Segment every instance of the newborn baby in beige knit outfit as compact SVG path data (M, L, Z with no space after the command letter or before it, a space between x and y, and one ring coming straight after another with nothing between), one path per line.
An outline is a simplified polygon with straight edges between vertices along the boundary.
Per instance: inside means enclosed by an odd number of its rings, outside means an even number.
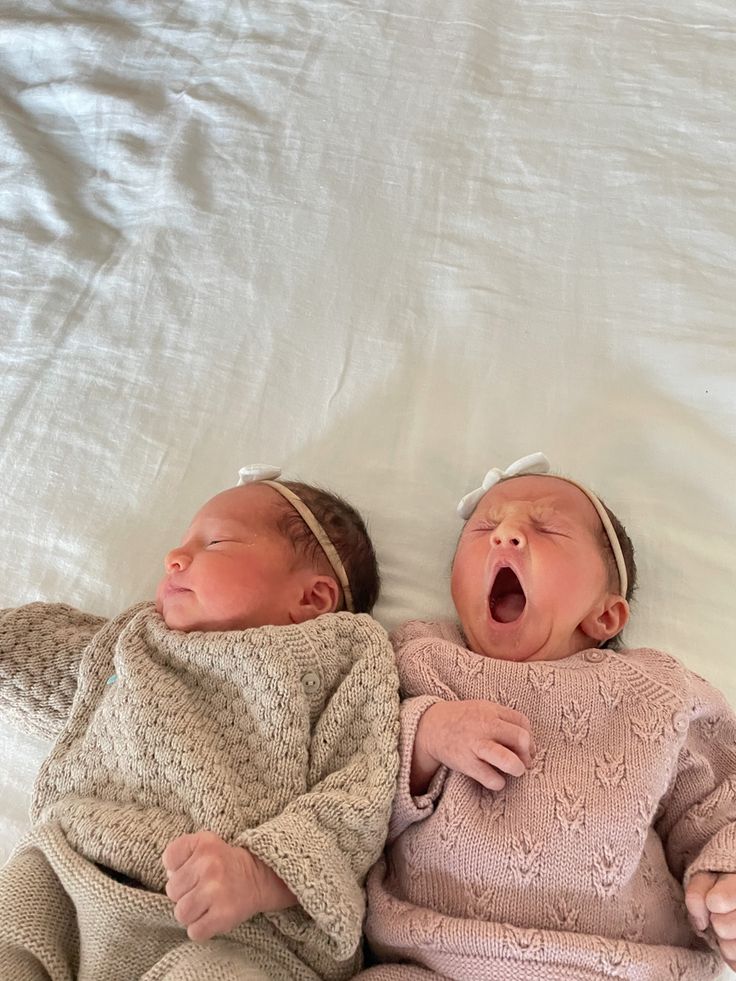
M585 981L610 977L654 981L714 978L725 960L736 964L736 718L720 693L669 655L652 649L621 649L616 640L627 621L635 576L633 548L622 526L592 493L574 482L546 475L547 461L537 453L504 472L491 471L483 485L460 504L467 521L454 558L451 589L460 622L409 622L394 635L402 691L401 770L386 854L369 876L367 935L377 959L386 963L365 973L373 981L446 977L464 981Z
M257 468L251 483L219 493L196 513L180 546L168 554L155 605L146 602L108 622L64 606L40 603L0 612L0 707L32 732L57 739L36 781L32 805L33 830L0 873L0 973L4 981L124 981L136 979L343 979L358 970L366 872L379 855L386 835L397 768L398 684L391 646L382 628L367 614L377 597L379 582L373 549L360 515L340 498L306 485L267 480Z

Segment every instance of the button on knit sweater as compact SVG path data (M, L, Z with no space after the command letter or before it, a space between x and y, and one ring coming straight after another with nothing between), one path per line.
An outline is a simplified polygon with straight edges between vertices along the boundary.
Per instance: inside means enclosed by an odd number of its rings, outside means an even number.
M696 871L736 872L736 717L718 692L667 654L654 650L588 650L559 661L517 663L484 657L468 650L455 624L411 622L394 635L403 697L399 786L386 855L369 876L368 939L381 960L406 960L452 978L550 981L615 977L646 979L712 979L720 971L713 936L695 935L684 908L683 886ZM489 699L527 714L538 749L532 767L520 778L508 778L505 790L492 793L461 773L439 769L425 796L412 797L409 790L411 756L418 720L429 705L439 700Z
M268 626L241 631L185 633L169 630L151 604L142 604L108 622L61 605L39 603L0 613L0 710L34 733L58 739L39 772L32 801L33 823L57 822L75 851L162 892L166 882L160 855L176 836L206 829L258 856L286 882L300 906L269 916L293 945L301 943L338 962L353 957L359 944L364 909L363 880L381 850L387 828L397 769L398 685L391 646L383 629L367 615L329 614L296 626Z

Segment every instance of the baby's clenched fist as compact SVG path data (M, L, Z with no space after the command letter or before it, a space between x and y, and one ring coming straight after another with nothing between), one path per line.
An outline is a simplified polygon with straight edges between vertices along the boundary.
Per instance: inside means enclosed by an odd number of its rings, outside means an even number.
M163 854L162 861L168 876L166 894L175 903L174 914L177 921L186 928L190 940L203 942L218 934L226 933L257 913L273 908L282 908L294 902L294 897L272 871L245 849L229 845L212 832L202 831L195 834L181 836L170 842ZM280 903L274 893L284 894Z

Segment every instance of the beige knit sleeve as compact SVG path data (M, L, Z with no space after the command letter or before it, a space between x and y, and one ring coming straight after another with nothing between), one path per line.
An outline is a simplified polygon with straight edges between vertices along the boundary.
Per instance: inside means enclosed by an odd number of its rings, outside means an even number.
M674 721L680 727L687 727L686 739L680 751L675 779L664 801L664 810L656 829L663 841L669 865L673 873L685 886L697 871L736 872L736 716L721 694L706 682L688 672L692 689L691 711L678 713Z
M24 731L46 738L54 738L60 731L68 716L76 689L77 675L82 653L93 636L105 623L104 619L83 613L63 604L33 603L19 608L0 610L0 713Z
M286 934L295 939L312 939L327 945L330 954L340 961L352 956L360 943L365 905L363 887L365 876L382 851L387 831L398 766L398 682L392 650L383 631L340 683L313 729L311 742L309 791L290 803L280 815L240 835L233 843L246 848L270 866L297 897L300 906L267 916Z

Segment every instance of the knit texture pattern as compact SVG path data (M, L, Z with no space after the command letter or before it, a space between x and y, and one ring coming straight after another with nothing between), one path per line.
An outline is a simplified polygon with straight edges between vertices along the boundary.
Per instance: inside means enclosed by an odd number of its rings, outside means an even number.
M274 926L260 916L246 922L225 937L216 938L203 945L191 942L173 916L173 906L164 895L121 885L70 848L59 826L46 824L37 828L18 849L0 876L0 971L3 981L208 981L232 981L282 979L292 981L344 981L351 976L349 963L337 970L328 963L319 965L317 971L310 969L284 941Z
M713 937L696 935L687 918L682 887L696 871L736 872L736 718L719 692L667 654L653 650L587 650L557 662L516 663L483 657L468 650L455 624L411 622L394 635L402 693L401 768L386 857L370 875L367 935L382 960L404 959L454 978L583 978L702 979L716 976L720 964ZM408 791L414 734L421 714L436 700L489 699L528 715L538 750L532 768L521 778L509 778L503 791L491 792L458 772L439 770L426 794L415 799Z
M33 604L0 616L0 706L33 731L59 737L39 772L31 804L34 824L58 824L72 848L84 857L117 870L160 893L166 884L161 856L168 842L180 835L208 828L231 844L249 848L287 883L300 905L268 917L281 933L307 950L319 947L339 962L354 956L359 943L364 912L364 877L383 847L397 772L398 684L391 646L383 629L367 615L331 614L298 625L209 633L170 631L151 604L143 604L106 623L60 605Z

